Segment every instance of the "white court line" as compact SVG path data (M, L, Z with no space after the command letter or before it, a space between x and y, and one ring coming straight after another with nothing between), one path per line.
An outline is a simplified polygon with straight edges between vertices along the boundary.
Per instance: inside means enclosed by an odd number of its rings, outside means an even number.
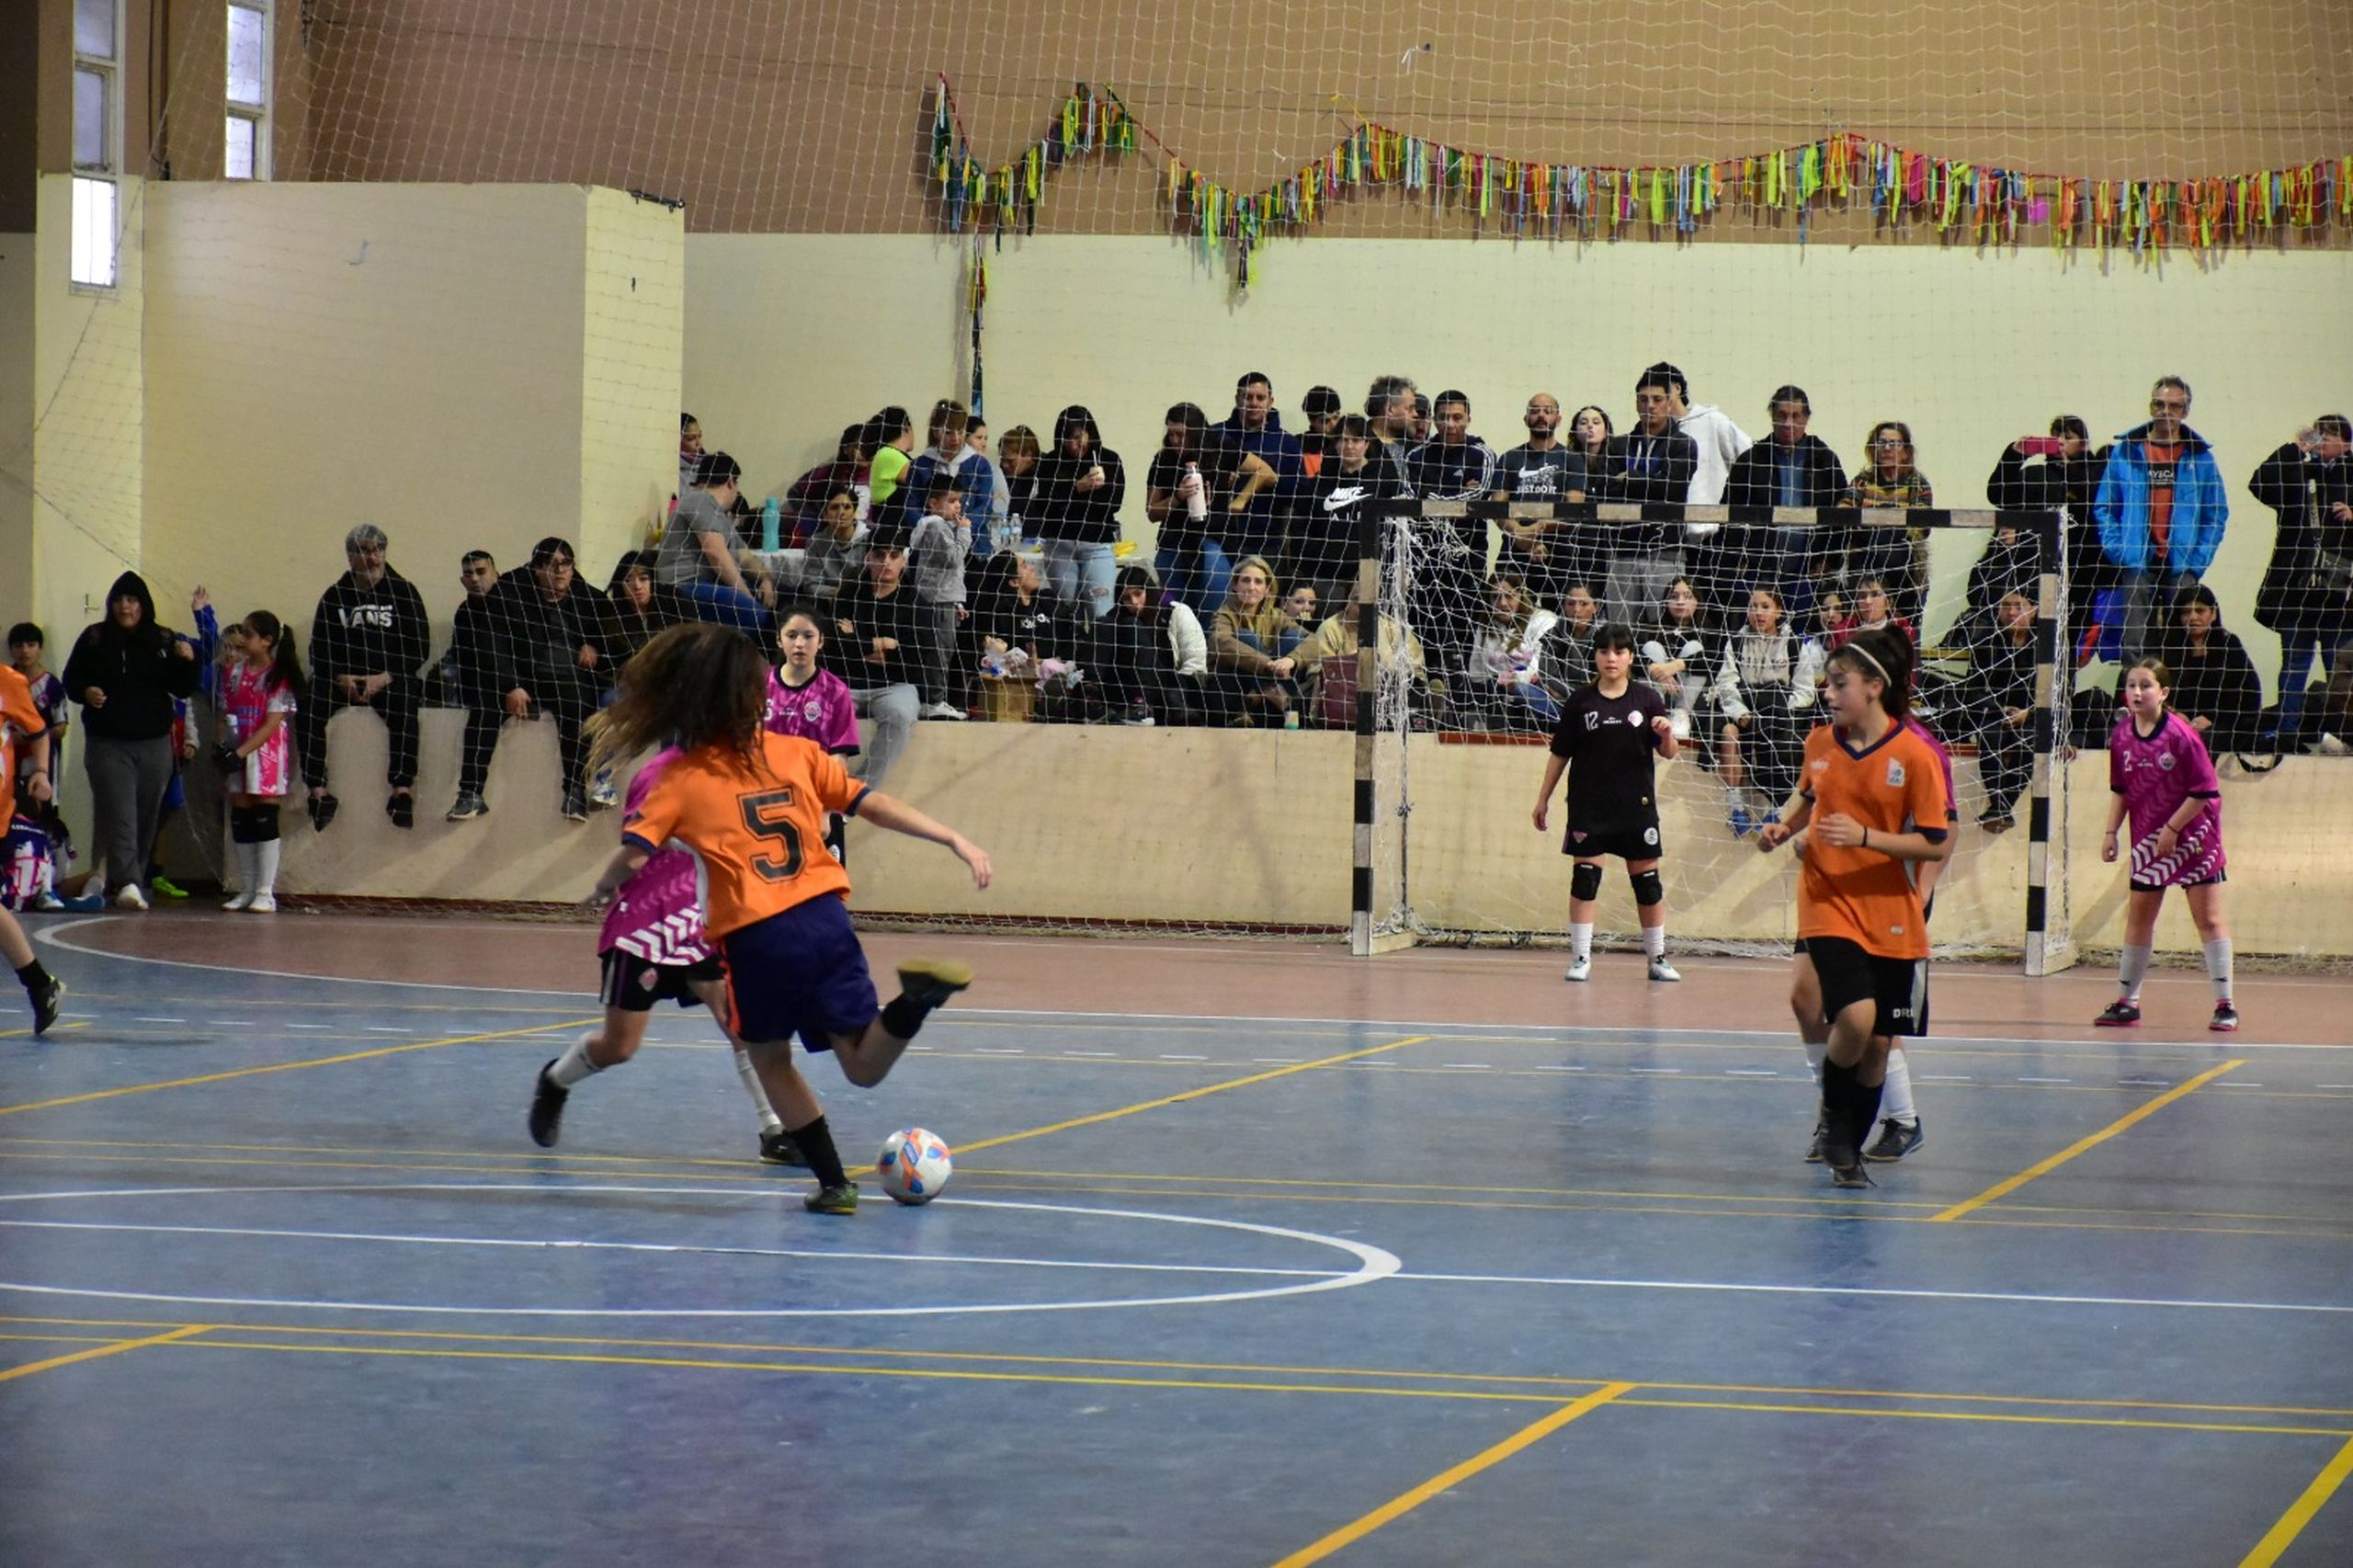
M2073 1082L2073 1078L2021 1075L2016 1080L2022 1083L2043 1084L2068 1084Z
M1105 1020L1112 1022L1163 1023L1323 1024L1369 1028L1482 1034L1514 1033L1542 1039L1593 1036L1625 1044L1630 1036L1753 1042L1760 1033L1779 1036L1782 1031L1677 1028L1466 1022L1461 1019L1385 1019L1312 1015L1220 1015L1120 1012L1077 1009L958 1007L949 1015L998 1019ZM510 996L535 996L567 1002L596 997L595 991L463 984L240 968L239 974L327 983L386 986ZM65 940L63 932L128 917L91 915L29 929L34 940L97 959L220 973L220 965L116 952ZM1956 1045L2090 1045L2090 1039L1937 1035L1927 1043ZM2232 1041L2232 1051L2353 1051L2353 1043L2269 1042L2244 1040ZM2210 1037L2179 1040L2135 1039L2131 1046L2188 1049L2213 1046ZM2342 983L2265 977L2271 984L2344 990ZM1209 949L1185 944L1151 949L1205 955ZM2170 981L2153 975L2148 982L2206 985L2204 978L2186 976ZM1759 960L1725 960L1711 967L1742 967ZM988 945L1056 945L1040 942L1020 944L998 941Z
M2353 1315L2353 1304L2119 1297L2021 1292L1972 1291L1808 1285L1411 1272L1400 1272L1392 1277L1398 1281L1534 1286L1539 1287L1824 1296L2040 1304L2186 1309Z
M1725 1075L1733 1075L1760 1077L1777 1077L1780 1075L1778 1070L1765 1069L1724 1069ZM1923 1078L1927 1075L1916 1074L1914 1076Z
M188 1020L178 1017L137 1017L133 1021L147 1023L176 1024L186 1024Z

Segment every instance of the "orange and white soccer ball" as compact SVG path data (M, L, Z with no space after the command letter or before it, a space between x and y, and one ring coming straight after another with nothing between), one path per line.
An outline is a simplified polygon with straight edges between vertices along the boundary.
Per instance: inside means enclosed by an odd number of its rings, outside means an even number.
M882 1188L894 1202L913 1206L927 1204L947 1187L952 1172L951 1153L947 1144L937 1135L922 1128L911 1127L893 1132L885 1142L876 1165Z

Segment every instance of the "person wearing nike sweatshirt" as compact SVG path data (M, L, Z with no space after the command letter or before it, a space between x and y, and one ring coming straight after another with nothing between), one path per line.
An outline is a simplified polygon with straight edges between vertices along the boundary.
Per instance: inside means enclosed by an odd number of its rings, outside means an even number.
M313 683L309 698L297 711L302 770L309 791L308 810L315 829L324 831L339 804L328 790L326 731L333 715L343 708L366 705L382 718L390 733L387 813L396 827L414 825L413 787L417 765L419 670L430 657L428 620L420 592L386 562L387 535L374 524L360 524L348 532L345 546L350 569L324 593L314 612L308 651Z

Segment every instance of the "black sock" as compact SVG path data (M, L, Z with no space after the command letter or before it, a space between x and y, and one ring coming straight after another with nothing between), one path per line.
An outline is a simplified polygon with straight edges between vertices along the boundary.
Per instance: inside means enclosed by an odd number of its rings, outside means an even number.
M823 1114L806 1126L787 1130L821 1187L832 1187L846 1185L847 1178Z
M16 971L17 976L28 993L36 992L51 983L51 978L36 958L25 966Z
M902 993L882 1008L881 1021L887 1031L903 1041L914 1039L931 1010L929 1006Z
M1861 1084L1858 1077L1852 1087L1854 1105L1855 1124L1860 1136L1867 1136L1877 1124L1878 1113L1883 1094L1884 1083L1868 1085Z
M1844 1153L1854 1149L1857 1139L1853 1119L1853 1092L1856 1069L1851 1066L1841 1066L1825 1059L1822 1067L1822 1092L1826 1151Z

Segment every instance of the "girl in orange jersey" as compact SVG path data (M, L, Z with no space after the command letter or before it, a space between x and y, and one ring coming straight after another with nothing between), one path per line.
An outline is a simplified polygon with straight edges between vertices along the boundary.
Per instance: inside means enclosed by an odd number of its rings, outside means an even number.
M20 744L32 766L26 775L27 794L36 803L52 800L48 725L34 703L28 684L15 669L0 665L0 832L13 817ZM39 961L22 928L10 912L0 908L0 949L24 986L34 1013L34 1036L44 1035L58 1018L64 988Z
M986 888L993 873L987 854L952 828L850 778L838 760L810 741L764 730L768 668L755 643L724 627L693 623L663 631L628 665L618 701L596 719L592 766L674 742L683 750L628 815L620 848L589 899L601 906L654 854L668 846L691 850L702 866L705 929L725 964L729 1009L770 1097L821 1186L804 1206L823 1213L854 1213L858 1190L846 1176L813 1093L790 1060L794 1035L812 1051L832 1051L851 1083L866 1087L882 1081L930 1012L972 983L972 971L959 963L923 960L900 966L901 994L881 1006L847 909L849 878L824 844L829 812L859 816L875 825L944 845L969 866L976 886ZM565 1058L542 1070L541 1085L564 1093Z
M1875 1125L1890 1049L1897 1037L1915 1032L1922 971L1929 950L1917 869L1949 854L1945 788L1936 752L1904 723L1912 664L1909 643L1898 634L1873 629L1848 641L1828 659L1825 704L1831 721L1807 737L1800 802L1790 816L1762 830L1759 845L1768 851L1807 829L1810 847L1799 880L1799 984L1811 971L1832 1029L1822 1074L1824 1159L1840 1187L1866 1187L1859 1141Z

